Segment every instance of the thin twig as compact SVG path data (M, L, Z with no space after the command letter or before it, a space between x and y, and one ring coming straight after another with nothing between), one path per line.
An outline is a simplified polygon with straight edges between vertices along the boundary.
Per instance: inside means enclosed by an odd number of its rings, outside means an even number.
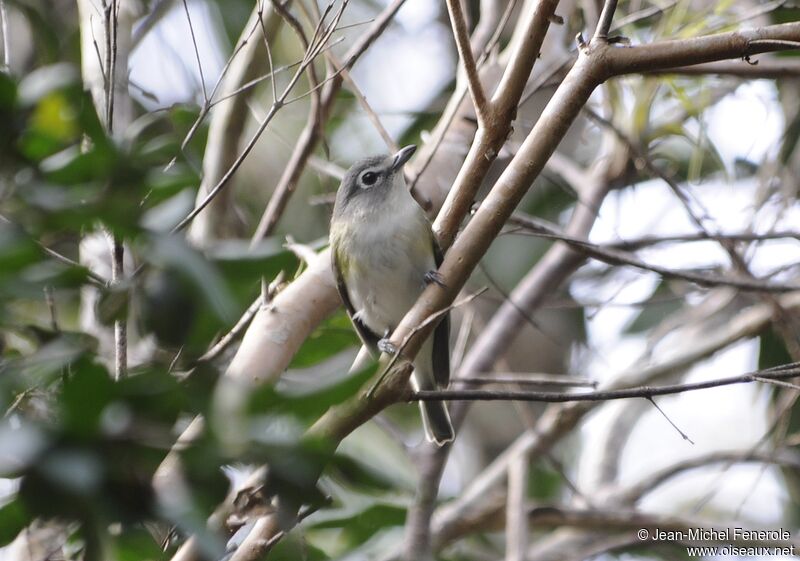
M211 362L221 355L242 333L248 326L262 305L263 298L260 295L247 309L231 330L227 333L209 349L197 360L200 362Z
M683 439L693 445L696 443L673 422L671 418L667 415L655 401L651 396L648 400L655 408L668 422L680 435Z
M488 126L489 122L491 109L482 85L473 53L461 3L459 0L446 0L449 15L460 59L464 68L469 90L472 98L479 123L484 126Z
M89 281L99 287L104 287L108 285L109 280L91 270L80 263L46 246L40 240L34 240L35 243L50 257L68 266L85 270L87 278ZM0 213L0 221L4 222L8 224L14 224L11 220Z
M548 403L591 402L636 398L651 399L655 396L670 395L717 387L756 382L758 377L775 381L800 377L800 363L785 364L779 372L773 369L761 370L738 376L717 379L701 382L650 387L646 386L631 388L581 393L534 391L470 390L435 390L413 391L407 401L524 401Z
M334 69L334 72L321 83L291 101L295 101L323 87L319 111L309 115L309 120L296 143L295 148L251 239L251 247L260 240L271 233L277 224L293 192L296 184L314 148L321 138L323 121L327 119L342 83L342 73L350 69L356 61L386 28L405 0L395 0L387 6L367 31L346 53L343 64ZM318 47L317 52L323 52Z
M343 78L348 84L348 88L357 100L375 129L386 145L388 150L392 153L398 152L398 146L381 122L379 117L370 105L366 98L356 83L349 71L342 69L341 74ZM341 68L341 64L332 52L327 56L336 69Z
M228 183L250 153L278 110L285 105L285 100L298 82L300 77L309 65L313 63L313 57L307 52L302 62L277 100L273 102L267 114L243 149L241 153L216 184L210 189L206 195L182 221L172 229L173 233L183 230L201 212L206 208ZM340 9L334 19L334 26L340 17L349 0L343 0ZM323 45L333 31L331 26L320 41ZM317 45L312 44L312 48L317 49Z
M189 28L199 73L200 76L201 88L203 94L204 104L208 105L209 99L206 89L204 74L199 52L192 22L187 2L187 0L182 0L185 13Z
M619 491L617 498L623 503L632 503L637 501L646 494L650 493L656 488L675 476L690 470L708 466L712 464L723 463L727 465L738 463L756 462L778 464L800 470L800 459L797 454L788 450L784 452L776 451L765 453L752 450L745 450L740 452L722 451L715 451L699 456L680 461L663 468L645 477L633 484Z
M626 265L656 273L664 277L685 280L704 287L725 286L730 286L743 291L774 293L788 292L800 290L800 285L774 283L764 280L744 278L732 278L689 271L680 271L671 269L658 265L647 263L624 251L602 247L587 240L574 238L563 233L551 230L541 222L537 221L527 224L532 228L538 229L540 236L559 240L567 244L574 249L591 257L612 265ZM519 225L526 221L519 213L514 220Z
M607 40L613 18L617 5L617 0L605 0L596 29L594 36L594 40Z
M468 377L459 377L452 380L450 384L471 385L510 384L524 386L546 386L569 387L597 387L598 382L590 380L575 379L566 375L535 373L492 373L490 374L484 374L472 375Z

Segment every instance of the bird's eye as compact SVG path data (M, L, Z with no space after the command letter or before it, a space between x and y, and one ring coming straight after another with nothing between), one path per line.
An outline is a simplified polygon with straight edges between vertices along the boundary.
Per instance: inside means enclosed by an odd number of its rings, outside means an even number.
M372 186L376 182L378 178L378 174L371 171L369 171L364 173L361 177L361 181L363 185L368 186Z

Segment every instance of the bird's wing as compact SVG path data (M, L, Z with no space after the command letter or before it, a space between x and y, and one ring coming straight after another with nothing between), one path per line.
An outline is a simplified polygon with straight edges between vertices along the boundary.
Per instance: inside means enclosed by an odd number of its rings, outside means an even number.
M332 266L338 291L347 312L359 337L363 343L374 356L377 356L377 346L380 336L371 331L361 320L356 317L356 311L350 299L339 262L338 253L335 248L332 248Z
M432 358L434 378L438 386L445 388L448 386L450 377L450 349L449 345L450 327L450 317L448 312L442 319L435 329L433 336L433 356ZM432 232L431 234L434 256L436 266L439 267L443 260L443 254Z

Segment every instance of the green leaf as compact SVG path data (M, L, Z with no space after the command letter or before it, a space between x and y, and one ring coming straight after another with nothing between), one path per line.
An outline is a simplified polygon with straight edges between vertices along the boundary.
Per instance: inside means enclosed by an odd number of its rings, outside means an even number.
M345 349L359 346L361 343L353 328L349 318L345 312L342 311L326 319L305 341L293 359L290 368L306 368L317 364L338 354Z
M97 150L84 151L76 144L47 158L41 162L41 169L48 180L63 185L72 185L94 181L100 181L109 176L115 164L114 160L110 155Z
M99 429L101 415L113 397L114 393L113 383L105 369L87 359L81 359L71 365L72 375L66 379L60 400L64 428L71 433L78 436L89 437L96 434Z
M133 561L169 559L169 554L161 549L159 545L149 533L143 528L125 528L123 532L113 540L114 558L118 561Z
M303 384L297 383L293 386L287 383L280 390L270 386L261 388L250 395L250 413L265 412L272 414L287 414L302 419L315 419L332 406L338 404L355 395L365 382L373 376L377 365L373 364L355 373L345 372L336 376L329 376L322 380L316 378Z
M348 546L352 548L364 543L377 533L388 528L401 526L405 524L407 508L399 504L363 496L340 509L327 511L319 516L315 522L308 525L315 529L341 529L344 539L348 540Z
M231 323L237 319L236 313L237 307L233 296L219 270L201 254L189 246L182 237L173 235L152 236L146 249L147 257L150 262L163 269L171 269L180 273L184 278L188 280L205 296L206 302L220 319L224 322Z
M363 461L358 457L345 454L337 451L328 469L328 473L342 483L352 488L362 488L372 490L388 491L402 484L393 474L379 471L375 466Z
M763 330L759 338L760 347L759 352L758 369L766 369L793 362L791 357L782 338L771 328Z
M262 278L268 282L275 278L282 271L292 271L297 267L298 263L296 256L281 245L276 238L268 238L251 249L248 242L241 240L232 240L222 241L215 245L206 252L207 257L227 281L238 298L240 305L249 305L258 292Z
M41 256L41 252L36 244L18 228L0 220L0 280L7 276L13 276L17 275L28 266L40 260Z
M19 499L14 499L0 507L0 547L4 546L12 542L21 531L31 523L32 518L22 503Z
M0 72L0 111L9 112L14 109L17 101L17 87L14 81L8 73L4 72Z

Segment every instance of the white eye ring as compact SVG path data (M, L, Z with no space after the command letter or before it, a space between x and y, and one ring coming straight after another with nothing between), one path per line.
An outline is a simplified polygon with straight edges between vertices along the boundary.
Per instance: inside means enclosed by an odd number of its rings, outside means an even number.
M372 171L365 171L360 177L360 181L362 188L368 188L372 186L378 181L379 173Z

